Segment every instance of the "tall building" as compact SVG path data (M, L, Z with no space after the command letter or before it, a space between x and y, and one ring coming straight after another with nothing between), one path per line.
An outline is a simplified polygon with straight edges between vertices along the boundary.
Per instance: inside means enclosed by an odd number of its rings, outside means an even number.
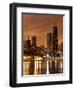
M62 53L63 51L63 43L62 41L58 47L58 51L59 49Z
M32 36L32 46L36 47L36 36Z
M29 47L31 46L31 39L30 41L29 37L28 35L28 40L25 41L25 42L28 48Z
M57 55L58 45L58 36L57 27L55 25L53 28L53 41L52 39L53 43L52 49L53 53L54 57L55 56Z
M48 33L47 36L47 45L48 49L52 50L52 33Z

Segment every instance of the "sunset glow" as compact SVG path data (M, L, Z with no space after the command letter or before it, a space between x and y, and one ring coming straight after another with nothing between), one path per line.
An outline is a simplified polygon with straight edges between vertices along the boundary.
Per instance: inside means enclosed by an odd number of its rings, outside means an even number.
M38 15L30 14L32 15L28 14L28 15L23 14L22 16L23 20L22 18L23 22L23 26L24 34L23 32L24 36L24 40L25 39L29 38L27 37L30 36L30 40L33 35L37 36L37 44L39 45L43 45L47 46L47 42L46 37L47 33L52 32L54 24L55 25L58 27L58 36L59 40L58 43L60 44L63 40L63 16L59 16L55 15L57 16L53 15Z

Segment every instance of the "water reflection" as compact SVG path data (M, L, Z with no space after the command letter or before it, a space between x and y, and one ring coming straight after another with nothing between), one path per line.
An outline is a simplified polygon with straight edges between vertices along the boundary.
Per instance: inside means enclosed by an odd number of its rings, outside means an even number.
M55 74L55 73L63 73L63 59L60 59L60 58L59 59L55 59L55 58L54 59L41 59L40 57L39 60L38 59L37 60L35 58L34 59L29 57L29 59L28 58L26 58L27 60L23 60L23 75L38 75L38 74ZM36 57L37 58L37 57Z

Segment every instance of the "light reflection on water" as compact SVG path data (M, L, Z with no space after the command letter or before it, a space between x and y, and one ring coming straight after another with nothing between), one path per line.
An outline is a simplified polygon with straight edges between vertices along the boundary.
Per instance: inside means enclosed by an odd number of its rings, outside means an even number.
M61 60L33 60L29 61L31 60L27 61L28 60L24 61L23 62L23 75L32 75L45 74L52 74L59 73L63 73L63 59Z

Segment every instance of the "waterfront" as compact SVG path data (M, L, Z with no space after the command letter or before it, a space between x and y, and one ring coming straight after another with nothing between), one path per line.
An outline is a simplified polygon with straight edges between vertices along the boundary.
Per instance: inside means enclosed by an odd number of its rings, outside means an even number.
M22 75L32 75L49 74L54 74L63 73L63 16L51 15L24 15L23 13L22 17L23 17L22 21L23 19L23 26L22 24L23 30L23 45L22 43L23 47L22 54L23 54L22 61Z
M30 57L32 56L28 56L28 57L23 59L23 75L34 75L47 74L52 74L63 73L63 59L61 58L50 58L44 59L41 57L35 56L36 58L31 57L33 58Z

